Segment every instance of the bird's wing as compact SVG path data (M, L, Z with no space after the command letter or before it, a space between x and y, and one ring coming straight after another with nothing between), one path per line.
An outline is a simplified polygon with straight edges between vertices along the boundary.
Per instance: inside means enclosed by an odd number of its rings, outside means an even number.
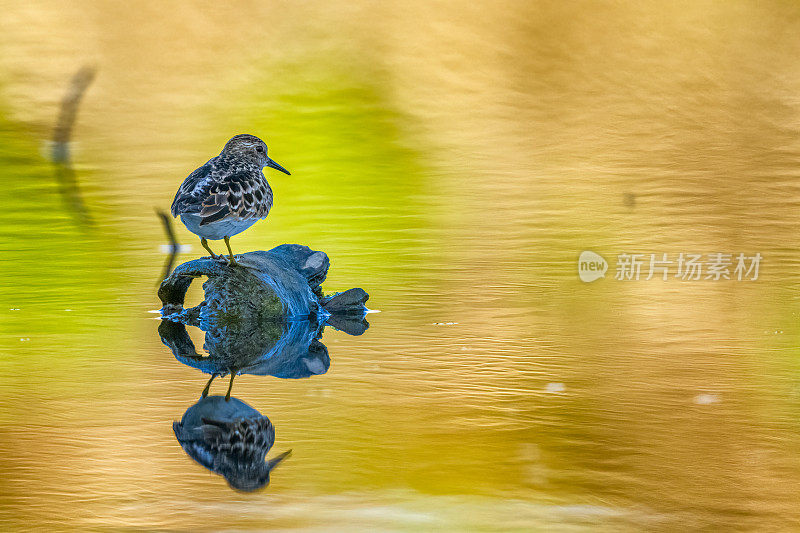
M214 162L216 158L213 158L192 172L184 181L179 188L171 206L171 213L174 218L183 213L194 213L199 212L204 201L213 182L212 175L214 168Z
M242 457L253 456L263 458L272 446L274 442L275 434L274 427L266 416L257 416L255 417L241 418L231 421L221 421L202 417L203 424L201 428L206 445L224 452Z
M202 440L198 438L190 431L186 431L180 422L175 421L173 424L173 429L179 443L189 456L203 466L213 471L214 467L214 454L212 450L208 448Z
M207 191L199 213L201 219L200 226L226 218L247 219L258 219L266 217L272 205L272 191L260 171L256 173L251 170L239 170L227 174L224 180L217 181L211 184Z

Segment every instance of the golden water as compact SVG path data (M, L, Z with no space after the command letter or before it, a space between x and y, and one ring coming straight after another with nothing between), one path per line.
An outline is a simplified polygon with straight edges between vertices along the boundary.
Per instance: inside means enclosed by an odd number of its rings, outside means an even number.
M450 531L792 530L800 527L800 384L797 232L800 222L800 5L790 2L447 2L362 3L252 2L178 6L162 2L3 2L0 20L0 345L0 518L4 528L243 530L252 529ZM277 200L269 218L232 241L235 250L268 249L282 242L304 243L331 256L328 292L359 286L370 292L371 328L361 338L325 331L332 366L326 374L299 381L253 376L238 377L233 394L271 418L277 430L276 451L295 450L262 493L240 494L186 457L170 427L197 398L207 377L178 363L157 336L155 284L163 265L165 236L153 208L167 209L179 182L238 132L261 135L292 176L268 174ZM614 280L616 255L632 253L760 253L764 256L757 281ZM60 195L51 164L42 156L71 76L85 64L98 69L74 125L73 160L93 227L79 226ZM590 249L609 259L607 278L586 285L577 278L577 256ZM180 227L179 240L194 247L180 261L200 256L197 239Z

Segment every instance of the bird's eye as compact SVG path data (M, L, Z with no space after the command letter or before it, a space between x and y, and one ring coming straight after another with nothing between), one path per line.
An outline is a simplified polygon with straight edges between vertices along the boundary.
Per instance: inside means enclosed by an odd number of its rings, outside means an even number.
M263 154L265 151L263 146L259 146L256 149L259 153Z

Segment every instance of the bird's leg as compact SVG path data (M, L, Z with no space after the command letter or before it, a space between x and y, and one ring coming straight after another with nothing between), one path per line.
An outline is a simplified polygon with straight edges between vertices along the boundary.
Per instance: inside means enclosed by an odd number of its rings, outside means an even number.
M229 237L225 235L224 239L230 255L229 256L229 265L231 266L238 265L237 261L236 261L229 242Z
M225 398L225 402L229 401L231 394L233 384L237 369L231 369L231 375L228 389Z
M211 258L215 260L219 258L219 256L212 251L208 244L208 243L207 239L203 238L201 238L201 245L210 253L211 257Z
M213 381L217 375L215 372L208 381L203 390L202 394L202 398L204 398L208 395L210 388L211 385Z

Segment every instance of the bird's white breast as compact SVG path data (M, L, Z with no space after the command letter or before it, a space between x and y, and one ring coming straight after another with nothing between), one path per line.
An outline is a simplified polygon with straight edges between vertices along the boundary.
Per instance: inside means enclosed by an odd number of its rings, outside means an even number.
M213 240L218 240L235 235L242 232L252 226L258 220L257 218L243 219L228 218L217 221L201 226L200 223L202 219L198 214L184 213L180 215L182 221L189 231L202 238Z

